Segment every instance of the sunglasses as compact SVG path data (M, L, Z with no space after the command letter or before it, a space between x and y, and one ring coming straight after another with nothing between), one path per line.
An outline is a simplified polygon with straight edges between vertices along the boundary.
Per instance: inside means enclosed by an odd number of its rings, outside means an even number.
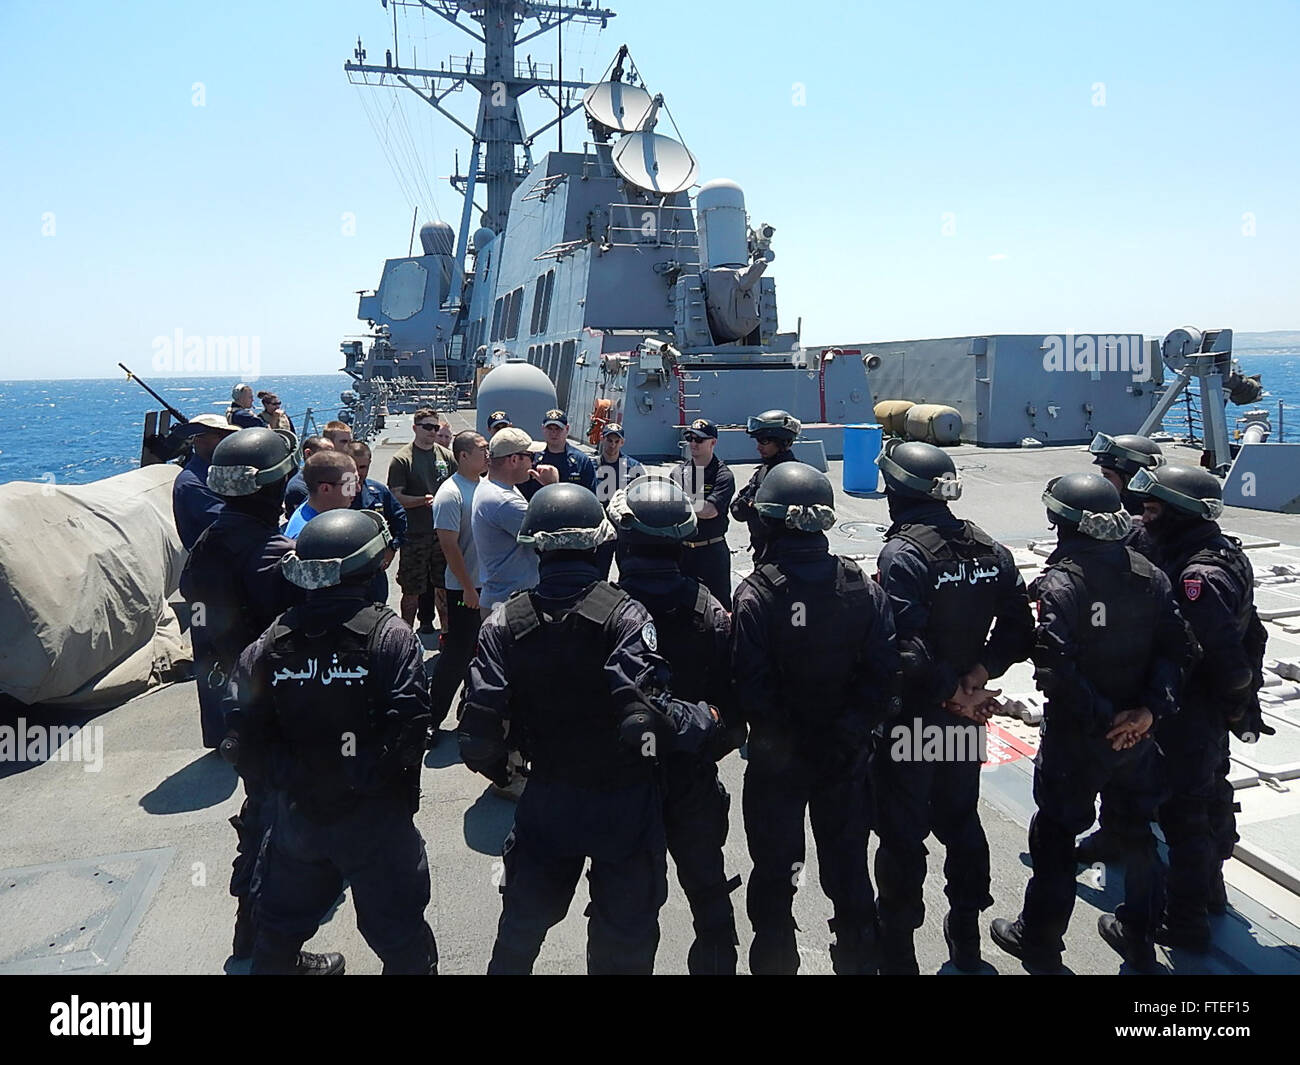
M415 427L432 432L437 431L439 427L438 423L417 423Z
M777 437L759 435L754 438L757 444L764 445L776 444L780 442Z

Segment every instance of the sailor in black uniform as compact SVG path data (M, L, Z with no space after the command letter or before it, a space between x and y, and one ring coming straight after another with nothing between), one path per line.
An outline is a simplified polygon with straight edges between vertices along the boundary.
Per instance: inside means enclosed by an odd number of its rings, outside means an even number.
M1182 627L1165 574L1124 542L1131 526L1117 490L1096 474L1077 473L1053 479L1042 498L1057 532L1057 545L1032 591L1039 609L1033 652L1036 683L1048 700L1033 781L1037 810L1030 824L1029 845L1033 870L1019 918L992 922L993 941L1032 968L1057 971L1076 894L1074 839L1092 820L1097 795L1105 789L1112 804L1112 827L1124 867L1124 901L1114 915L1102 914L1097 925L1102 938L1140 972L1156 968L1152 936L1160 913L1156 842L1150 826L1158 803L1159 791L1152 726L1173 712L1182 659L1187 651Z
M1228 731L1249 742L1272 732L1260 714L1258 698L1267 635L1253 606L1254 573L1238 539L1223 534L1216 520L1223 510L1221 484L1209 471L1185 466L1165 465L1135 473L1128 490L1144 500L1144 522L1159 548L1162 568L1172 583L1176 602L1201 647L1202 657L1189 674L1181 692L1179 712L1157 728L1166 794L1158 817L1170 851L1165 920L1156 941L1202 953L1210 943L1209 915L1227 909L1222 867L1237 841L1233 789L1229 781Z
M1113 436L1098 432L1089 447L1099 472L1119 492L1125 509L1132 518L1132 526L1124 539L1125 546L1133 548L1150 561L1158 564L1157 547L1153 537L1146 531L1141 519L1143 510L1142 498L1127 491L1131 478L1139 469L1151 469L1165 462L1161 448L1148 438L1133 434ZM1076 860L1087 865L1120 859L1123 836L1117 831L1112 831L1110 804L1103 788L1098 819L1099 829L1078 842L1075 851Z
M284 579L278 563L294 544L277 532L281 503L296 444L290 432L262 427L234 431L215 448L207 477L209 487L226 501L219 517L196 541L180 579L180 590L190 604L196 678L205 746L222 746L223 755L237 764L239 713L232 681L239 654L282 612L301 598L301 591ZM269 787L255 772L239 767L247 795L239 815L230 820L240 838L229 890L239 901L232 952L238 960L252 955L254 930L250 891L256 859L273 811Z
M828 477L805 463L787 462L772 469L752 501L767 549L754 572L739 584L734 598L732 675L738 705L750 728L743 800L745 830L754 866L747 891L747 910L755 932L748 959L753 974L794 974L800 967L791 905L805 860L805 810L810 814L822 887L833 906L831 960L836 974L874 974L878 965L875 904L866 866L868 824L868 760L872 730L898 710L898 662L893 621L885 593L853 562L831 554L824 531L834 525L834 494Z
M670 475L683 489L692 502L697 520L696 531L683 544L684 552L680 567L682 573L703 583L727 611L731 608L731 576L730 553L726 541L728 509L735 492L735 478L729 467L714 454L718 438L718 427L706 418L693 420L683 435L690 454L672 469Z
M918 971L912 937L924 918L925 840L932 832L945 846L945 891L949 904L943 930L954 966L968 972L981 968L978 914L991 905L989 850L978 809L984 729L995 694L984 685L1030 655L1033 625L1026 589L1009 551L972 523L956 518L947 505L961 495L954 462L940 449L925 443L893 441L879 457L892 521L878 560L879 582L892 604L902 665L904 719L873 754L871 779L880 844L874 861L880 901L882 972L913 975ZM939 758L915 758L925 736L943 736Z
M655 652L658 634L647 610L624 592L599 579L595 549L614 534L594 493L577 483L545 485L532 499L518 538L541 553L537 589L516 593L484 621L466 686L458 737L465 765L502 785L508 783L507 758L513 747L528 755L531 769L504 852L503 908L488 973L529 973L549 929L565 917L587 858L591 860L587 962L589 974L652 973L659 936L658 914L667 894L663 804L656 761L672 749L699 750L713 732L717 717L708 707L671 699L666 693L667 665Z
M762 553L767 541L767 526L760 518L755 506L756 494L767 474L781 463L797 460L791 448L802 428L800 421L784 410L770 410L748 419L746 433L754 439L761 462L748 483L731 502L730 513L735 520L745 522L749 527L751 547L755 564L761 561Z
M683 541L695 532L696 520L690 499L675 483L661 478L644 477L614 495L607 510L618 535L619 586L651 611L661 654L670 666L674 696L692 702L703 701L718 710L725 728L711 747L700 754L670 753L663 758L667 846L693 914L695 937L688 954L688 972L703 975L735 975L737 935L730 894L741 880L727 878L722 850L728 833L729 796L718 777L715 761L744 743L744 723L736 724L729 672L731 626L728 613L702 583L679 572Z
M419 801L419 772L432 722L421 645L413 630L386 606L372 602L368 591L391 543L386 523L377 512L345 509L321 514L306 525L281 566L289 580L306 591L306 601L281 615L241 656L237 678L242 715L241 760L266 774L277 791L277 813L258 867L257 926L253 974L329 974L344 971L341 955L303 956L301 946L314 935L346 883L351 888L359 930L384 963L384 974L436 974L437 946L423 915L431 896L425 845L412 820Z

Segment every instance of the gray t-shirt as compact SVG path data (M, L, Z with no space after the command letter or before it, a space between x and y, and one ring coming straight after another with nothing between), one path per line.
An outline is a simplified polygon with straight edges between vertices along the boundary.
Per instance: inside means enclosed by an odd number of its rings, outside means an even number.
M534 587L538 581L537 555L533 547L519 544L516 538L527 511L527 502L517 488L487 479L481 482L475 492L472 507L472 534L477 549L481 582L480 607L489 608L505 600L515 591Z
M457 533L457 541L471 579L478 580L478 556L472 529L472 504L480 481L456 473L442 483L435 494L432 510L433 526L435 530L445 530ZM449 563L446 568L445 583L448 589L463 590Z

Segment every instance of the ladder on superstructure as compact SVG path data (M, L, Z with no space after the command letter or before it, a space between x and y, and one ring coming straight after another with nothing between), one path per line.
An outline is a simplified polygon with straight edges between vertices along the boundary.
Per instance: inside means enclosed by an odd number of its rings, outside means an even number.
M698 391L689 391L693 387L698 389L701 379L698 375L689 373L685 368L679 365L677 370L679 399L679 414L682 426L687 426L697 417L702 416L702 408L698 405L702 394Z

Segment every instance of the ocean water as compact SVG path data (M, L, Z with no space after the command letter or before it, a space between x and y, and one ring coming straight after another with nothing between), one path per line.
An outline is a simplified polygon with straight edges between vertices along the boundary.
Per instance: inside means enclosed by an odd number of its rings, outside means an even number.
M86 483L136 468L139 456L145 412L158 406L137 384L121 378L102 380L0 381L0 483L22 480L74 484ZM1237 356L1245 374L1261 373L1268 394L1258 405L1270 410L1275 429L1278 401L1285 403L1285 440L1300 441L1300 349L1266 354L1245 352ZM255 391L270 389L279 395L297 430L301 431L304 412L311 407L318 427L337 416L340 393L348 388L352 380L341 374L260 378L254 385ZM234 381L211 377L181 378L146 378L150 385L187 416L209 413L224 414L229 402L229 390ZM1244 408L1229 407L1229 425Z
M98 380L0 381L0 483L19 480L82 484L125 472L138 466L145 413L161 406L124 374L119 378ZM301 431L304 412L310 407L318 427L335 418L340 407L339 395L352 384L346 375L335 373L309 376L263 377L252 383L255 391L270 390L279 396L297 431ZM206 413L225 414L235 379L207 377L184 378L145 374L146 383L189 418ZM254 400L254 411L262 409L260 401Z

